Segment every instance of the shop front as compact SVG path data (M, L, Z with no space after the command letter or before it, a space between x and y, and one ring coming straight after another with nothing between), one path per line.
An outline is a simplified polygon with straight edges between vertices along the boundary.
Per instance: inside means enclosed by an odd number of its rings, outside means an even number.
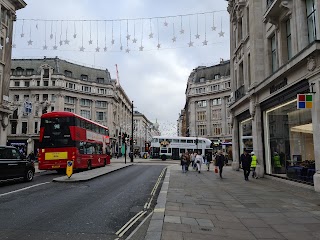
M286 95L283 93L275 98L270 100L266 103L262 104L263 115L264 143L265 167L266 174L301 182L311 184L313 184L313 176L315 172L315 165L314 146L313 135L312 110L307 108L299 109L297 107L297 93L308 92L309 85L306 81L298 86L294 86L290 91L286 91Z

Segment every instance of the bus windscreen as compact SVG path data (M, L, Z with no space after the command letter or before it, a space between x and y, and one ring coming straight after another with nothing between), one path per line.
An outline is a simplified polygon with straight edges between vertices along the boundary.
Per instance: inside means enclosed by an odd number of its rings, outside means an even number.
M41 128L43 128L43 137L41 142L40 143L40 147L43 148L49 148L70 147L74 147L75 145L75 141L73 141L71 137L70 126L74 126L75 121L73 117L60 117L58 118L45 118L41 120Z

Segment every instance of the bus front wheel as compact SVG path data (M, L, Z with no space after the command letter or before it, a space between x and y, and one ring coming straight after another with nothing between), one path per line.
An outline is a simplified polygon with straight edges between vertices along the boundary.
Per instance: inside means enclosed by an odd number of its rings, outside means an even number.
M168 157L164 154L162 155L161 156L162 161L165 161L167 158Z

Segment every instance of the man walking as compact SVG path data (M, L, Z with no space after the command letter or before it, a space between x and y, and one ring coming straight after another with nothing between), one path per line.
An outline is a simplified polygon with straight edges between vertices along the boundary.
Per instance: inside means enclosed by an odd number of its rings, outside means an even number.
M200 173L201 171L201 166L203 162L204 164L204 160L200 152L201 151L199 151L196 156L195 159L195 164L197 167L198 172Z
M250 169L252 160L250 155L248 153L246 149L245 149L243 154L240 157L240 163L244 172L244 176L246 181L250 180L248 178L250 174Z
M255 179L259 178L257 176L256 170L257 162L257 158L254 152L251 152L251 160L252 158L251 164L252 174L252 178L257 178Z
M219 175L222 180L222 173L223 167L225 163L225 158L221 151L222 150L218 150L217 154L215 158L215 166L218 166L219 168Z

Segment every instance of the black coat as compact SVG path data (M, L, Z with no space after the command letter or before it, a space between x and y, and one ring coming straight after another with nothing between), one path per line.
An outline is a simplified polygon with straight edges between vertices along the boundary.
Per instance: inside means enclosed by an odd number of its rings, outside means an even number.
M250 155L248 154L244 155L246 154L242 154L240 158L240 164L241 164L243 169L247 169L250 168L252 159Z
M215 160L216 158L215 166L223 167L225 162L225 158L224 155L220 154L222 155L216 155Z

